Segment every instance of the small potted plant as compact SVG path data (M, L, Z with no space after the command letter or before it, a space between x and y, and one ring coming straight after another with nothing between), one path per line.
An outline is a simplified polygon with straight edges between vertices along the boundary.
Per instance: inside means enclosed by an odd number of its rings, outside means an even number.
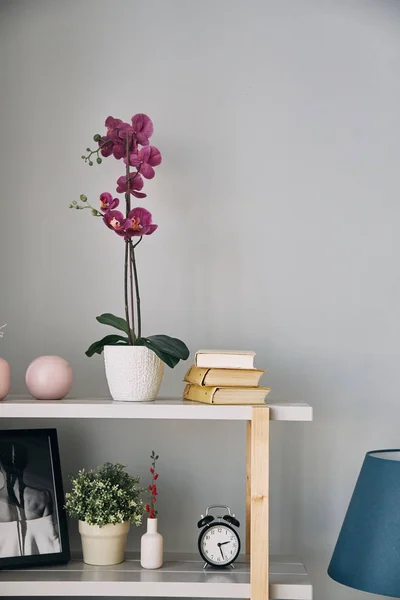
M152 476L152 480L148 488L150 496L149 502L145 508L148 515L147 524L147 532L141 537L141 567L148 569L156 569L161 567L163 563L163 539L157 529L158 523L158 512L155 507L157 500L158 491L156 482L159 476L156 470L156 462L159 457L153 450L151 456L151 465L150 472Z
M144 504L141 498L143 491L139 485L139 477L133 477L125 471L125 465L106 463L94 470L80 470L77 476L72 478L72 491L66 494L66 503L65 508L70 516L79 520L79 530L81 537L84 563L95 565L111 565L123 562L127 536L130 528L130 523L140 527L142 520L142 516L144 512Z
M124 318L110 313L105 313L96 317L98 322L116 329L117 333L109 334L92 344L85 353L88 357L104 352L106 376L111 395L115 401L147 401L156 399L161 383L165 364L173 369L180 360L186 360L189 356L189 351L185 343L178 339L164 334L144 335L142 329L142 314L137 263L138 245L157 230L158 225L153 222L151 213L142 206L134 206L134 199L144 200L147 195L143 192L144 182L155 178L155 169L162 161L160 150L149 143L153 132L153 123L147 115L140 113L133 116L129 123L110 116L105 121L106 135L95 134L93 140L97 145L94 149L88 148L82 158L90 166L102 164L105 158L110 157L123 162L123 174L117 179L116 194L108 191L100 194L98 206L92 206L84 194L70 204L70 208L78 210L88 209L97 220L103 223L124 246L124 276L123 280ZM124 200L122 208L120 201L121 194ZM107 276L108 265L103 273Z

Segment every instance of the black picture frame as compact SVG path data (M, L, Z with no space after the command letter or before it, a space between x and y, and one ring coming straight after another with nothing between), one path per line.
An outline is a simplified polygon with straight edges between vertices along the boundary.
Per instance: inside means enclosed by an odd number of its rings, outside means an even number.
M47 566L67 563L70 559L69 540L58 443L57 429L0 430L0 569L8 569Z

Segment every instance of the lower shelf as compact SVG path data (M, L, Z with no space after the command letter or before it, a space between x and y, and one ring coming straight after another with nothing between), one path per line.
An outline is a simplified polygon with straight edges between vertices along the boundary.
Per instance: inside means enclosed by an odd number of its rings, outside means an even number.
M198 556L168 554L162 569L152 571L141 569L138 558L131 558L119 565L104 567L89 566L78 560L72 560L68 565L36 569L0 571L0 597L20 597L25 596L48 597L63 596L132 597L136 596L155 597L241 598L250 598L250 580L249 565L245 558L239 559L235 564L237 568L220 570L208 568L204 570ZM303 564L297 559L290 557L272 557L270 564L270 588L269 592L271 600L312 600L312 587Z

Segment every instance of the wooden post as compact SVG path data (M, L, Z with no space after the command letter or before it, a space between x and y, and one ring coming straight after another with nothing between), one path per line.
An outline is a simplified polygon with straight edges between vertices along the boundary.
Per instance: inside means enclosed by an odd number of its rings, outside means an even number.
M250 556L251 536L251 420L246 422L246 513L245 536L245 548L246 556ZM248 597L244 600L250 600Z
M252 411L252 421L247 433L250 438L247 442L250 447L250 460L247 456L247 461L250 461L250 482L246 484L246 492L250 487L250 568L251 600L268 600L269 580L269 408L265 406L253 406ZM246 545L247 543L247 531L246 533Z
M245 549L246 555L250 555L251 526L251 430L251 421L247 421L246 424L246 513L245 536L246 534L245 543Z

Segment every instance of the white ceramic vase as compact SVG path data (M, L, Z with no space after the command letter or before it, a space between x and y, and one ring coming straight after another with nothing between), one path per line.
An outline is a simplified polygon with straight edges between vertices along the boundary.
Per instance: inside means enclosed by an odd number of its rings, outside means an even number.
M130 402L151 401L155 399L159 391L164 372L164 364L154 352L143 346L132 346L105 346L104 351L105 371L109 389L113 400Z
M124 561L124 557L127 537L130 527L130 522L114 524L109 524L102 527L95 525L90 525L85 522L79 521L79 531L81 538L84 563L91 565L101 566L118 564Z
M163 563L163 536L157 531L158 523L158 518L148 518L147 523L147 532L141 537L141 567L147 569L157 569L161 567Z

